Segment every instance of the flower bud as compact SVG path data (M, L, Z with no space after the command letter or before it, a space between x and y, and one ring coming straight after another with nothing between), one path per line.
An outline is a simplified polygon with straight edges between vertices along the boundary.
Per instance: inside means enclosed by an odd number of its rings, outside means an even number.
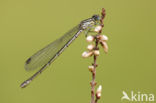
M91 51L92 49L93 51L94 46L95 45L91 44L87 46L87 49Z
M108 46L106 42L104 41L102 41L101 44L104 49L104 52L107 53L108 53Z
M96 26L94 30L95 32L99 32L102 28L101 26Z
M99 39L103 41L107 41L108 39L109 38L105 35L99 35Z
M102 90L102 86L100 85L97 90L96 92L96 96L99 100L100 99Z
M94 66L88 66L89 71L91 71L92 72L94 68Z
M94 41L94 37L90 35L88 36L87 36L86 40L87 42L91 42Z
M99 56L100 53L99 50L94 50L94 55Z
M86 51L82 53L82 57L86 58L91 56L93 53L92 51L88 52Z

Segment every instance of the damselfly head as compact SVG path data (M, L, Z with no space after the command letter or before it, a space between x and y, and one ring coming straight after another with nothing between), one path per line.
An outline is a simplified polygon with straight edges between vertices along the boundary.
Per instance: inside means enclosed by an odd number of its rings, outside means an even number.
M84 29L91 28L97 24L100 20L100 16L98 15L93 15L91 18L84 20L80 23L80 27L84 30Z
M92 18L93 19L96 21L99 21L100 20L100 16L98 15L93 15Z

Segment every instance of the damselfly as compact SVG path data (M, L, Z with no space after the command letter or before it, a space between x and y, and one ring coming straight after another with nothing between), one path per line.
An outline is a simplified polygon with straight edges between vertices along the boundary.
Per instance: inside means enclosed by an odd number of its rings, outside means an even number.
M71 44L73 40L74 40L78 37L80 33L84 31L88 31L92 28L95 27L100 20L100 17L97 15L93 15L91 18L81 21L80 24L79 24L72 29L60 38L51 43L44 48L39 51L33 55L29 58L27 60L25 64L25 69L28 71L33 70L37 68L41 68L36 73L21 84L20 87L25 87L38 75L50 65L64 50L67 47Z

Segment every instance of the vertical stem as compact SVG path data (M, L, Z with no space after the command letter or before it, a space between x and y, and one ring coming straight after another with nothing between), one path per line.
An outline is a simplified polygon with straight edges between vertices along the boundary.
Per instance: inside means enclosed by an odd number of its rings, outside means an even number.
M94 66L94 68L92 72L92 76L91 87L91 103L95 103L95 89L96 83L95 79L96 75L96 70L97 64L96 63L97 57L95 54L93 57L94 61L92 65ZM93 49L98 50L98 40L96 36L95 37L95 48Z
M91 103L97 103L97 102L99 98L97 98L97 97L95 94L95 88L96 84L95 79L96 75L96 71L97 63L96 65L97 55L96 57L95 53L93 57L94 61L92 65L94 66L94 68L92 72L92 81L90 82L91 86ZM98 46L99 42L98 34L99 36L102 32L102 28L97 35L95 37L95 46L94 50L99 50ZM106 13L105 15L105 10L103 7L102 10L101 15L100 24L103 29L104 26L103 21L105 17ZM96 96L96 100L95 97L95 95Z

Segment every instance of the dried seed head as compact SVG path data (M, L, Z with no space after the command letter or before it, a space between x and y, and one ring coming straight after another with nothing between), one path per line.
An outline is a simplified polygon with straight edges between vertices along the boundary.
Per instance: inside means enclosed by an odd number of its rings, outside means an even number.
M96 26L94 30L95 32L99 32L102 28L100 25L98 26Z
M94 37L90 35L88 36L87 36L86 40L87 42L91 42L94 41Z
M94 45L92 44L91 44L87 46L87 49L91 51L92 50L94 49Z
M100 53L99 50L94 50L94 55L99 56Z
M108 39L109 38L105 35L99 35L99 39L103 41L107 41Z
M100 96L101 98L102 86L100 85L97 90L96 92L96 96L99 100Z
M88 52L86 51L82 53L82 57L86 58L91 56L93 53L92 51Z
M104 49L104 52L107 53L108 53L108 46L106 42L104 41L102 41L101 44Z
M88 66L89 71L91 71L92 72L94 68L94 66Z

